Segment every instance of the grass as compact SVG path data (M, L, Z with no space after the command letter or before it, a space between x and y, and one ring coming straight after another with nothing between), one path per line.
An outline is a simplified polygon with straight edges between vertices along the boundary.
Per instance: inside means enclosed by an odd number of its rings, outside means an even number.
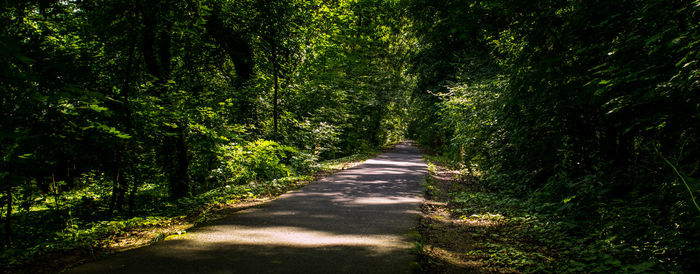
M663 272L656 262L630 260L625 248L616 244L616 235L602 235L594 229L581 229L571 220L563 217L548 208L554 206L565 207L572 198L567 198L559 204L540 204L531 197L524 200L507 193L500 193L483 186L478 177L466 173L457 166L446 164L441 158L427 156L430 175L424 183L427 198L422 211L422 216L418 230L421 235L416 243L415 252L420 255L421 272L432 273L494 272L501 273L541 272L572 273L590 272L599 273L628 273Z
M446 165L434 157L427 157L430 175L425 182L427 200L422 207L422 216L419 227L420 239L415 246L415 250L419 255L422 273L453 273L476 272L514 273L523 272L554 271L548 266L555 258L554 253L534 237L533 231L540 224L540 220L530 215L527 208L523 207L523 202L499 193L492 193L481 187L478 180L453 166Z

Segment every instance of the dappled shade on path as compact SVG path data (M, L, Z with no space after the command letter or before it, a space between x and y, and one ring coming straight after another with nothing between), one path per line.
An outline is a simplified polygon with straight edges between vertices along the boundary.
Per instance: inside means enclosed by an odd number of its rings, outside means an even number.
M344 171L301 189L287 194L261 207L245 210L197 229L176 240L171 240L120 254L72 269L76 273L118 272L225 273L278 272L307 273L403 273L410 272L415 258L410 252L411 240L405 235L416 225L421 199L420 181L426 173L426 167L417 149L404 142L391 152L385 153L358 166Z

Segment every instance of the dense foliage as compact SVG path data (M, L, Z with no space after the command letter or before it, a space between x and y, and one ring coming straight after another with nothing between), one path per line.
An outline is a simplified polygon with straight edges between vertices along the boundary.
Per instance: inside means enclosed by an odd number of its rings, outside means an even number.
M698 204L700 153L698 126L700 122L700 43L699 6L697 1L519 1L501 0L479 1L433 1L411 0L410 13L421 46L413 59L412 71L419 77L413 102L418 105L411 129L414 137L462 165L466 172L478 176L492 191L528 202L531 211L548 217L548 236L538 239L558 252L558 271L691 271L700 268L700 208ZM458 196L472 204L473 196Z
M180 205L201 195L251 188L264 183L271 187L309 173L317 161L368 151L400 138L405 125L407 80L403 65L406 48L402 14L393 13L396 3L369 1L169 0L147 1L123 0L76 1L34 0L0 2L0 185L3 259L18 252L50 250L65 237L90 238L84 228L102 231L99 224L139 216L159 215L163 208Z
M368 151L408 135L460 166L468 178L478 178L485 188L476 193L454 193L452 200L466 209L518 208L507 212L529 215L539 230L528 237L554 252L552 271L688 271L700 268L699 144L700 106L700 2L691 0L537 0L436 1L422 0L153 0L30 0L0 2L0 198L2 260L17 255L93 244L116 227L155 222L176 208L203 202L281 190L298 178L305 178L324 160Z

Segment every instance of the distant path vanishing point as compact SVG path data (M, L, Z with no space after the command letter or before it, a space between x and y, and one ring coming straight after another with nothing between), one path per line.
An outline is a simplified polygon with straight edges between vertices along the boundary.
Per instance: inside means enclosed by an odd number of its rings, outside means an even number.
M417 149L407 143L400 143L393 151L382 154L355 167L335 174L298 190L286 194L260 207L240 211L231 216L194 229L184 239L168 240L108 257L71 269L70 273L411 273L415 256L410 251L413 239L406 235L417 223L422 194L420 182L427 173L426 165Z

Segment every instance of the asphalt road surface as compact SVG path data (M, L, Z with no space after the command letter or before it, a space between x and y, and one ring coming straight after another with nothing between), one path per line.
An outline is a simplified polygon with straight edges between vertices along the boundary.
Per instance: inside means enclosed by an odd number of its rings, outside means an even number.
M391 152L382 154L355 167L335 174L298 190L283 195L279 198L260 207L241 211L228 217L198 228L175 240L168 240L101 259L72 269L73 273L412 273L416 257L409 251L414 240L407 235L417 223L422 194L420 182L427 172L426 166L418 150L407 143L401 143Z

